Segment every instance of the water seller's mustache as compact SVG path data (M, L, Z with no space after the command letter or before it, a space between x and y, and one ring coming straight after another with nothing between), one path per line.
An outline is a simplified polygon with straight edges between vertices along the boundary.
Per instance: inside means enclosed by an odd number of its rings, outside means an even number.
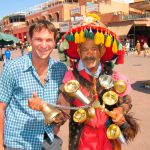
M85 61L92 60L94 61L96 59L93 57L85 57L84 59Z

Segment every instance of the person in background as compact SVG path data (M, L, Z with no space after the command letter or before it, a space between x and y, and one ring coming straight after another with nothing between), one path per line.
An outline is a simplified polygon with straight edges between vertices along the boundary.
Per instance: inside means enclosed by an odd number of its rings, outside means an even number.
M27 47L27 51L30 52L32 51L32 46L29 44Z
M40 20L30 26L29 31L30 42L32 46L32 52L28 54L13 60L7 63L2 72L0 78L0 150L8 150L47 150L61 150L62 140L58 137L54 135L54 123L49 126L44 123L44 119L43 114L37 111L31 110L35 107L33 104L33 99L43 98L45 102L55 104L57 100L58 96L59 87L62 83L62 80L67 69L64 64L51 58L50 56L55 46L55 42L57 33L55 26L50 22L46 20Z
M130 50L130 43L128 39L125 44L125 49L126 55L128 55Z
M143 45L144 53L144 57L149 56L150 56L150 49L146 41L145 41Z
M10 46L7 46L5 52L5 58L6 60L10 60L11 58L11 53Z
M24 55L25 47L25 45L23 43L20 47L21 55L22 57Z
M5 66L5 65L11 58L11 53L10 46L7 46L4 54L4 61L3 66Z
M139 41L137 39L136 48L137 54L140 55L141 53L141 46Z

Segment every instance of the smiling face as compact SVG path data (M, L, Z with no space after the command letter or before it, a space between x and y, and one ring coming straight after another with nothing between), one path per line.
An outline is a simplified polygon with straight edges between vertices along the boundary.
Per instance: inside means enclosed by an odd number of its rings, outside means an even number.
M44 59L48 60L51 53L55 45L54 32L51 32L47 29L44 28L39 31L34 31L31 39L32 51L32 57L38 61L39 60L46 60Z
M84 64L86 68L90 70L91 72L95 72L96 71L100 61L100 59L104 53L104 48L102 46L98 45L97 45L93 42L95 41L91 39L87 39L85 42L80 44L79 47L78 51L80 58Z

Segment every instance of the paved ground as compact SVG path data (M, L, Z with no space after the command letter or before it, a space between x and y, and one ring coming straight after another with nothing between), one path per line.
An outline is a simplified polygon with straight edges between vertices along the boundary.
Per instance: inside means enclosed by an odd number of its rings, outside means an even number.
M125 65L119 65L115 67L118 71L126 75L131 80L133 91L132 89L131 95L133 99L133 106L132 111L135 115L136 119L137 117L140 124L141 131L140 132L137 136L133 142L127 145L123 145L123 150L150 150L150 141L149 143L150 135L150 109L150 89L146 89L142 87L142 82L148 80L150 80L150 58L144 58L142 55L140 56L139 57L134 54L129 54L129 56L125 56ZM67 146L68 142L68 123L66 123L61 129L60 133L59 134L63 140L64 142L63 146L63 150L68 150ZM20 56L20 51L19 50L17 51L13 51L12 53L12 58ZM52 56L58 59L57 53L56 49L52 54ZM2 62L0 62L0 71L2 68Z

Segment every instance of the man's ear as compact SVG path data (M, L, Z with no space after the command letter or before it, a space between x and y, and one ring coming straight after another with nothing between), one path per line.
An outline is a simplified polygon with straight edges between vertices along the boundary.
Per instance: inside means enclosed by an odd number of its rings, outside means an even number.
M106 51L106 47L105 49L104 44L100 49L101 58L105 53Z

